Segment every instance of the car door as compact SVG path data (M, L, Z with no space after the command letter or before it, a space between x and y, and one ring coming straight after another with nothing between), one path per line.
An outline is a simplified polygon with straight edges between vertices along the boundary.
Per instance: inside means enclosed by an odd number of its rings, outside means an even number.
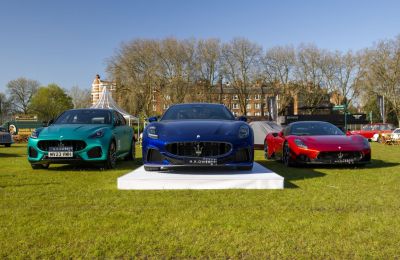
M125 151L124 146L125 146L123 138L124 134L124 128L122 125L122 123L118 112L114 111L113 112L113 134L116 141L117 156Z
M121 147L123 151L128 152L130 149L131 144L133 137L133 129L128 125L125 119L122 114L118 113L118 114L120 121L120 126L122 129L122 135L121 139L122 141L122 145Z

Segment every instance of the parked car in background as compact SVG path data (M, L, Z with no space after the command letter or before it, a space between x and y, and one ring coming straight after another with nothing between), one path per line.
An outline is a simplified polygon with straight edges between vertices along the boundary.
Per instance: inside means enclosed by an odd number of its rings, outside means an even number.
M240 170L249 170L253 168L254 151L253 132L243 117L236 120L232 113L223 105L217 104L196 103L194 104L180 104L171 106L164 114L158 122L156 118L149 118L150 123L145 129L143 134L142 151L145 170L150 171L154 171L185 166L194 168L201 167L234 167Z
M400 128L396 128L393 132L389 133L380 134L379 139L383 141L383 142L390 141L400 141Z
M101 163L106 169L114 168L118 158L124 158L132 161L135 157L135 141L132 128L127 125L123 116L115 110L107 109L72 109L64 112L53 122L49 126L36 129L32 134L28 142L28 159L33 169L48 168L50 164L70 164L86 162L91 163Z
M13 142L12 135L8 132L6 128L2 127L0 127L0 145L5 145L6 147L10 147Z
M287 125L285 129L278 133L269 133L265 139L264 150L265 158L269 159L273 158L282 160L285 165L289 166L297 164L364 164L370 162L371 158L371 152L370 145L367 139L360 135L353 135L347 136L337 127L327 122L317 121L299 121Z
M361 130L356 130L349 132L353 135L361 135L371 141L379 141L379 137L381 133L382 134L390 133L395 129L393 125L392 124L384 123L372 123L374 124L369 124L362 126Z

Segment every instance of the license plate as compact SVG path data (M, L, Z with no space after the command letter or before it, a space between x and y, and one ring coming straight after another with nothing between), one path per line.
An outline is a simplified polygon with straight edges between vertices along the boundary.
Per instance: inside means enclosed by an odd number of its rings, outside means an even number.
M217 165L217 159L215 158L190 158L185 160L185 164L193 165L197 165L212 166Z
M346 163L351 164L355 162L355 160L353 159L338 159L333 162L338 163Z
M73 147L49 147L48 157L55 158L68 158L73 157Z

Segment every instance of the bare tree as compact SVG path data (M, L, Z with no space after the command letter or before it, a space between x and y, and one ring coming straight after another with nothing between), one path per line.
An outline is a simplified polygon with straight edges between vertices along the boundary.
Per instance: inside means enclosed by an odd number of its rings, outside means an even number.
M262 55L262 48L258 45L249 41L249 40L242 38L235 38L229 44L224 44L222 50L223 68L225 77L238 94L239 103L243 114L247 115L247 107L249 92L249 88L254 84L258 74L259 74L260 63Z
M215 86L219 77L219 76L221 49L220 41L217 39L210 39L206 40L199 40L197 48L197 69L200 74L200 79L202 82L204 87L205 101L209 102L213 101L212 100L211 94L213 86Z
M91 93L90 89L82 89L78 86L74 86L68 91L68 95L72 98L72 103L73 101L74 108L89 108L91 105Z
M9 99L8 99L4 93L0 93L0 124L4 122L4 120L6 120L11 112L11 103Z
M321 50L314 45L301 45L298 50L297 55L296 64L295 77L298 83L301 87L300 94L303 94L299 97L303 101L303 106L308 107L311 113L315 112L315 108L323 101L327 94L327 89L323 89L323 62Z
M38 81L24 78L22 77L17 79L9 81L7 85L7 90L10 96L10 99L14 108L17 112L21 112L27 115L28 111L28 107L32 97L37 91L40 84Z
M364 57L364 61L367 65L363 74L365 83L369 84L369 88L374 90L375 93L384 96L385 98L390 104L400 124L400 35L393 40L380 41L375 47L370 50L367 50Z
M293 76L296 64L296 55L295 51L293 47L273 47L267 51L262 63L263 65L263 69L264 81L269 85L274 87L273 92L279 96L279 109L278 113L282 114L287 106L292 102L293 96L297 95L298 90L297 85L293 83L294 76Z

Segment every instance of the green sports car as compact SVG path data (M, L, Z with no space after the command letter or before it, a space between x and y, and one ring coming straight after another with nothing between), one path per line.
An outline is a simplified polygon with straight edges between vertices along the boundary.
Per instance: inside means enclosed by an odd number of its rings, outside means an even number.
M115 167L117 159L122 158L129 160L134 160L135 156L135 140L132 128L127 125L125 119L119 112L109 109L73 109L63 112L54 122L50 122L49 126L36 129L29 138L28 145L28 159L33 169L48 168L50 164L69 164L85 162L92 163L99 163L105 168L109 169Z

